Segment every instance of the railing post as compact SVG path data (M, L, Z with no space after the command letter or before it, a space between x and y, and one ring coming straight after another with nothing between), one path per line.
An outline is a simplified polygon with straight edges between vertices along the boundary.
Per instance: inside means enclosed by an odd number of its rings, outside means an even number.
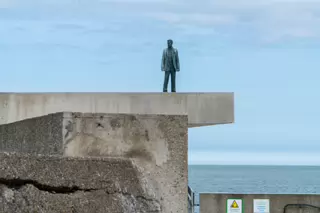
M195 194L191 188L192 187L188 186L188 206L189 204L188 212L190 213L194 213L195 199Z

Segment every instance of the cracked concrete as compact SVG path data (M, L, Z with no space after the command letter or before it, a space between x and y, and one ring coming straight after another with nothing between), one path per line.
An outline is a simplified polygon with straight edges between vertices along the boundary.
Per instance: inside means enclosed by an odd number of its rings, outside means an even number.
M162 212L160 202L153 196L148 194L146 187L141 181L140 176L132 160L120 158L75 158L67 157L34 155L14 153L0 153L0 212L6 213L53 212L73 212L82 213L92 212L103 213L108 212L112 213L151 212Z
M64 186L52 186L44 184L42 184L34 180L26 179L10 179L0 178L0 184L5 185L10 188L19 189L26 185L31 185L38 189L38 190L43 191L50 193L57 194L69 194L74 193L79 191L88 192L99 190L100 189L90 188L81 188L77 186L68 187ZM106 191L107 193L111 194L113 194L107 191Z
M31 184L27 184L18 189L8 187L8 186L0 184L0 191L7 196L0 196L0 212L7 213L28 213L32 212L59 213L69 212L82 213L92 212L103 213L121 213L144 212L146 213L153 212L161 213L158 202L151 203L153 202L143 200L137 197L120 193L109 194L102 190L97 190L89 192L79 191L69 194L61 194L47 193L49 192L39 190Z
M104 189L105 193L119 192L119 183L130 187L120 191L125 198L132 194L136 199L144 197L148 199L138 199L147 201L150 197L158 201L161 207L161 211L165 213L183 213L187 211L187 155L188 119L186 115L145 115L123 114L87 113L63 112L21 121L0 126L0 150L49 155L58 155L68 157L108 157L110 162L110 158L130 160L134 167L134 171L139 174L139 180L132 180L124 173L119 173L118 169L126 168L125 160L115 168L109 170L110 175L115 175L111 172L118 173L119 179L114 183L106 186L94 179L90 182L86 182L86 189ZM56 179L50 179L51 176L46 176L46 181L50 180L50 184L47 184L36 176L27 176L33 173L33 167L27 168L24 175L8 177L5 180L31 180L36 182L25 182L40 190L38 183L52 187L64 187L69 190L75 185L80 189L84 190L81 184L83 174L78 172L79 168L84 174L88 173L77 166L64 171L64 165L53 173L50 168L54 166L49 163L48 167L44 169ZM69 176L75 183L68 182L61 176L76 170L77 176ZM130 190L131 185L140 184L145 191L134 194L138 189ZM86 178L91 179L99 175L99 168L86 168L95 175ZM4 174L13 172L7 169ZM30 165L23 161L21 165ZM15 168L16 164L12 164L11 168ZM110 183L114 180L107 179ZM80 165L81 161L76 163Z

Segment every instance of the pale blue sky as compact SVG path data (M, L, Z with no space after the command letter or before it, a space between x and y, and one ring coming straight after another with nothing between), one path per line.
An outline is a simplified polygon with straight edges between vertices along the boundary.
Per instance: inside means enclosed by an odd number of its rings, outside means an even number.
M177 90L183 92L235 92L235 102L236 124L198 128L189 130L189 163L238 164L320 164L320 133L319 129L320 89L319 81L320 49L320 1L302 0L218 0L214 1L206 0L193 1L188 0L29 0L0 0L0 55L1 77L0 91L7 92L89 92L161 92L163 79L163 74L160 70L161 54L168 38L173 39L175 47L180 51L181 71L177 77Z

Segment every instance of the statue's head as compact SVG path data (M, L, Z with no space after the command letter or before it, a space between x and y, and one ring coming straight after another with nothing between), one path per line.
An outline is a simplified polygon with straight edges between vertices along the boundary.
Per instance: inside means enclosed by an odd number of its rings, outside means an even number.
M168 41L167 39L167 44L169 48L171 48L173 44L173 42L170 38Z

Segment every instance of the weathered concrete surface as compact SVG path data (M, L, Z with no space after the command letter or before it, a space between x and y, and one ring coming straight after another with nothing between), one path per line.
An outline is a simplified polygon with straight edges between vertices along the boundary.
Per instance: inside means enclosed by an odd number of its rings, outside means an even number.
M21 121L8 124L0 125L0 151L16 152L15 151L30 153L47 154L58 154L63 155L63 142L64 138L63 136L63 132L65 128L63 123L64 119L64 113L57 113L39 117L32 119L28 119Z
M243 211L245 213L253 213L253 199L270 199L270 213L281 213L285 212L289 213L317 213L320 211L316 208L309 207L303 206L299 207L295 205L291 205L286 207L286 211L284 211L286 205L291 204L307 204L315 206L320 208L320 195L314 195L292 194L256 194L218 194L204 193L200 195L200 213L226 213L226 205L227 199L237 198L238 199L243 199L244 208Z
M147 190L148 186L142 181L139 172L131 159L102 158L74 158L58 156L37 156L28 154L0 153L0 212L7 213L18 213L41 212L51 213L64 212L70 212L85 213L90 212L105 213L162 212L160 202Z
M0 126L0 150L10 152L14 151L38 154L57 155L77 157L92 156L100 156L130 158L135 162L143 180L147 182L148 188L160 202L163 212L187 212L187 175L188 173L187 162L188 119L186 115L146 115L77 113L63 112L25 120L3 125Z
M21 120L53 113L65 111L99 113L114 113L137 114L156 114L179 115L188 115L189 121L189 127L194 127L219 124L234 123L234 97L233 93L145 93L2 93L0 96L0 124L4 124Z

